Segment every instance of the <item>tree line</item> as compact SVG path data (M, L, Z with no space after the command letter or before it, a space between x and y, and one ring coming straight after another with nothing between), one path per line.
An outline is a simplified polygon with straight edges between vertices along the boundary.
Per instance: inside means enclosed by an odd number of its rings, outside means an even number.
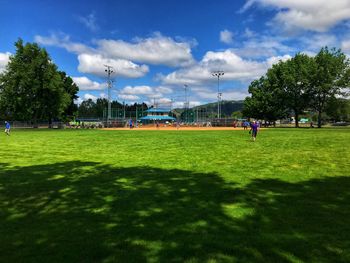
M36 128L38 121L47 120L51 126L53 120L67 120L74 115L77 110L77 105L74 104L74 100L78 98L77 94L79 89L72 79L64 71L59 71L57 66L53 62L48 53L45 49L41 48L35 43L25 43L20 39L15 43L16 53L10 57L8 64L4 72L0 76L0 119L27 121L31 121Z
M286 61L280 61L269 69L265 75L251 83L248 90L251 95L244 100L243 115L269 121L274 121L294 115L295 119L295 126L299 127L299 118L305 111L314 112L317 116L317 126L321 128L323 115L326 111L335 114L339 114L341 110L349 113L349 100L345 99L348 94L350 81L350 62L346 55L339 49L323 47L314 57L301 53L296 54L294 57Z
M77 114L76 113L77 118L100 118L106 115L106 111L108 107L108 100L105 98L98 98L96 101L89 99L82 101L78 107ZM121 103L115 100L111 102L111 108L114 110L118 110L121 115L114 117L123 118L125 111L128 115L124 117L136 117L133 115L129 116L131 113L135 114L137 110L138 112L145 111L149 108L146 103L135 103L130 105Z

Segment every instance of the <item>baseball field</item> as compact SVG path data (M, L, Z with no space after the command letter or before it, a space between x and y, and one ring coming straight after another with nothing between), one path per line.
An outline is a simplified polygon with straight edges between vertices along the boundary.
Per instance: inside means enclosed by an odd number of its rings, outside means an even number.
M318 262L350 262L350 128L297 129L267 129L259 131L256 142L251 142L248 131L238 130L213 130L63 130L12 130L11 136L1 135L0 143L0 262Z

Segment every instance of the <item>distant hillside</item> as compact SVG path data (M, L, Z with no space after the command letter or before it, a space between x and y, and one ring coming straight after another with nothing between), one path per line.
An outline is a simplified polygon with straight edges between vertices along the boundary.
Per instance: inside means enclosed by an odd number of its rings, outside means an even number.
M238 111L242 111L243 107L243 101L222 101L221 104L221 114L223 117L226 116L231 116L232 112ZM217 113L217 102L213 102L215 103L210 103L193 107L190 109L194 110L201 109L205 109L207 113L208 112ZM178 114L180 114L185 110L183 108L172 110L174 111Z
M221 114L224 116L229 116L233 113L231 112L240 111L243 109L243 101L222 101L221 104ZM217 102L213 103L210 103L198 106L193 108L193 109L200 108L206 108L208 112L217 112Z

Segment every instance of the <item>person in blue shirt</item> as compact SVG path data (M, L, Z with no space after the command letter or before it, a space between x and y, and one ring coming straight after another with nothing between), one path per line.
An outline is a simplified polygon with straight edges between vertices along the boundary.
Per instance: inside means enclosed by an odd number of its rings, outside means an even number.
M9 122L5 121L5 132L9 137L10 133L10 129L11 127Z
M247 121L244 121L244 127L243 125L244 130L248 129L248 128L250 125L251 124Z
M251 129L250 131L253 141L255 142L258 131L259 125L255 120L251 125Z

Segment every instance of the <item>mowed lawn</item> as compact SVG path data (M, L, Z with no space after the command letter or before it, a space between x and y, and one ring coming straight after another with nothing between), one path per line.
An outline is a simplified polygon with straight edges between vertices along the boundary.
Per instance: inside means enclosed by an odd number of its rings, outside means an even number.
M261 131L255 143L251 142L247 131L145 131L135 130L115 131L93 130L13 130L11 136L0 135L0 262L205 262L350 262L350 129L270 129Z

